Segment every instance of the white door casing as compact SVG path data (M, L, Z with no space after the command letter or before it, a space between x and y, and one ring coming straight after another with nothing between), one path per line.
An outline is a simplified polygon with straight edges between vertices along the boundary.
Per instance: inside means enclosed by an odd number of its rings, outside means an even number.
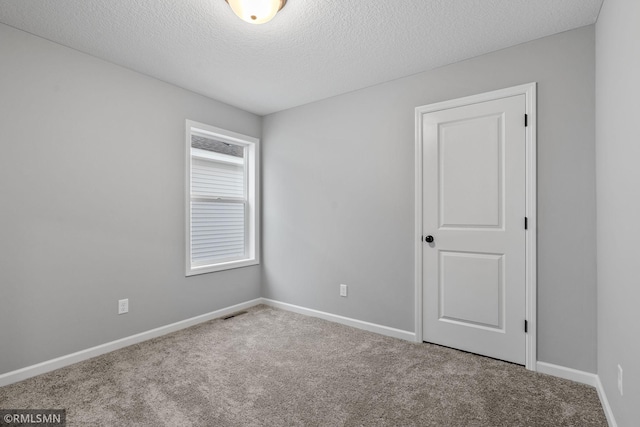
M535 83L503 90L416 108L416 339L432 342L525 365L530 369L535 369L535 110ZM421 241L423 236L432 236L434 240L431 244ZM524 320L528 321L528 334L524 330ZM525 216L529 222L525 231ZM528 122L525 128L525 113Z

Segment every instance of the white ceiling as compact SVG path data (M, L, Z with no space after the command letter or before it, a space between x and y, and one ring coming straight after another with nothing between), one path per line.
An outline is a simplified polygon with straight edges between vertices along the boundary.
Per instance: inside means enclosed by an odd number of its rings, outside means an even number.
M252 25L238 19L224 0L0 0L0 22L246 110L262 115L409 75L556 33L595 23L602 0L290 0L273 21L263 25Z

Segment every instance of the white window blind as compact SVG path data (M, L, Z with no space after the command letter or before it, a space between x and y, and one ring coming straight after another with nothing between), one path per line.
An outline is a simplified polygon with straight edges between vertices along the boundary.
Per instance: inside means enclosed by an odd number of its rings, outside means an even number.
M245 257L245 207L243 203L230 203L210 201L192 201L192 264L201 264L230 259L238 259Z
M244 198L245 189L244 178L244 164L225 163L218 161L201 159L194 156L192 163L192 195L196 196L213 197L221 197Z
M227 144L195 136L192 145L208 148L192 148L191 181L192 200L191 205L191 260L193 265L202 265L245 258L246 254L245 187L244 150L225 150ZM232 151L235 155L226 154L219 151Z

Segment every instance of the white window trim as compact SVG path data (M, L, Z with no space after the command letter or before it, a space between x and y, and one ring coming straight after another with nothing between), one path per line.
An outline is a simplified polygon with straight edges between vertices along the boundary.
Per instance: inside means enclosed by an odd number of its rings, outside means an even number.
M185 133L185 203L185 275L190 276L219 271L260 264L260 196L259 192L260 186L260 164L259 139L190 120L186 120ZM246 236L247 258L201 266L192 266L191 257L191 137L194 133L232 144L245 146L247 150L247 166L245 170L246 178L245 182L247 195L247 212L246 219L248 223ZM255 166L251 167L250 161L255 162Z

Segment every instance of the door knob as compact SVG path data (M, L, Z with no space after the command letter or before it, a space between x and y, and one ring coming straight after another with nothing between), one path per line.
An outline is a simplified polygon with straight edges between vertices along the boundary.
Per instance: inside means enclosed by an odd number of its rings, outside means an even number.
M434 237L430 235L429 235L425 237L425 242L430 243L432 243L434 241Z

